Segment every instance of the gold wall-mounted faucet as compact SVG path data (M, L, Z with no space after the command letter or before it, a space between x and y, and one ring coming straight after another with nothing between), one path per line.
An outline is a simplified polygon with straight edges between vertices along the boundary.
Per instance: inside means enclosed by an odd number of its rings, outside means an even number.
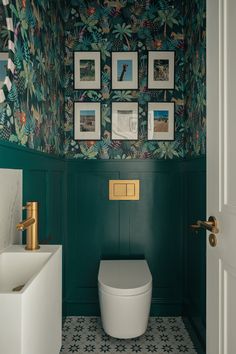
M22 208L27 210L27 219L24 220L19 223L18 223L16 227L18 231L22 231L26 230L26 245L25 249L28 250L36 250L40 248L39 244L38 243L38 202L27 202L27 205Z

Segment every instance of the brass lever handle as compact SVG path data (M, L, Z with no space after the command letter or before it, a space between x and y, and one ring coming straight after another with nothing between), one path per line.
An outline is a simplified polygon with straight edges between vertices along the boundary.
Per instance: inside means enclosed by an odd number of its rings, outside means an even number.
M22 222L20 223L18 223L16 227L18 231L23 231L27 229L27 228L35 223L35 219L33 218L28 218L30 219L26 219L23 224Z
M198 229L202 228L207 230L214 234L219 233L218 224L216 218L212 216L211 215L208 219L208 221L200 221L202 220L197 221L197 223L190 226L190 227L194 229Z

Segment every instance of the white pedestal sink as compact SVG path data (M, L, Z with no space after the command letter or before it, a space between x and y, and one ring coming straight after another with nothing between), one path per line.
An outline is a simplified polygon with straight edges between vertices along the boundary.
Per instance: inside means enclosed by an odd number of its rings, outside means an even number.
M42 245L40 249L36 251L26 251L23 245L13 245L4 250L0 254L0 353L7 354L59 354L61 345L62 305L62 247L58 245ZM11 291L20 285L25 285L20 291Z

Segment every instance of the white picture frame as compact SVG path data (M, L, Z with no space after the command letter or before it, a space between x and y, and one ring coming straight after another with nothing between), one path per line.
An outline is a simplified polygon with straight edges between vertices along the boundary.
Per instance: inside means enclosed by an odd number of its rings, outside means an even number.
M74 51L74 90L96 90L101 89L101 51Z
M74 102L74 140L101 140L101 104L97 102Z
M112 102L112 125L111 140L138 140L138 102Z
M148 140L172 141L174 140L175 136L175 121L174 117L175 111L175 106L174 102L148 102Z
M175 51L148 51L148 89L155 89L159 90L162 89L174 89L175 85Z
M130 51L128 52L112 52L112 89L115 90L138 90L138 51Z

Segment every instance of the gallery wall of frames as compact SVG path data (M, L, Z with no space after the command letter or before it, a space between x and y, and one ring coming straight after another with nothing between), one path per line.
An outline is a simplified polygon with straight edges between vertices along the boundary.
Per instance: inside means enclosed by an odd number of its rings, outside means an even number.
M74 90L101 90L101 52L97 51L74 51ZM113 101L111 104L111 140L138 140L138 132L139 110L138 102L127 102ZM175 74L174 76L175 56L175 51L148 51L148 71L147 73L149 90L174 90ZM111 79L111 84L112 90L139 90L138 52L111 52L111 68L112 72ZM100 102L74 102L74 140L101 140L101 127L102 111ZM174 102L148 102L147 115L148 140L174 141Z
M80 0L76 0L70 11L65 27L65 138L64 149L66 158L87 159L164 159L180 158L185 156L184 107L184 20L182 1L165 0L136 2L130 1L115 2L107 1L101 2L93 1L88 3ZM168 16L168 23L165 23L164 16Z
M64 150L66 158L85 159L165 159L182 158L186 156L197 156L205 153L205 81L204 77L205 73L205 4L203 0L184 4L183 0L131 1L90 1L74 0L66 18L65 29L65 99ZM95 105L95 109L89 107L88 112L79 104L83 102L100 103L99 107ZM201 13L202 22L197 21L197 13ZM92 140L87 140L86 135L94 136ZM95 123L100 118L101 124L97 127ZM80 128L80 114L82 123ZM74 120L77 121L75 129Z

